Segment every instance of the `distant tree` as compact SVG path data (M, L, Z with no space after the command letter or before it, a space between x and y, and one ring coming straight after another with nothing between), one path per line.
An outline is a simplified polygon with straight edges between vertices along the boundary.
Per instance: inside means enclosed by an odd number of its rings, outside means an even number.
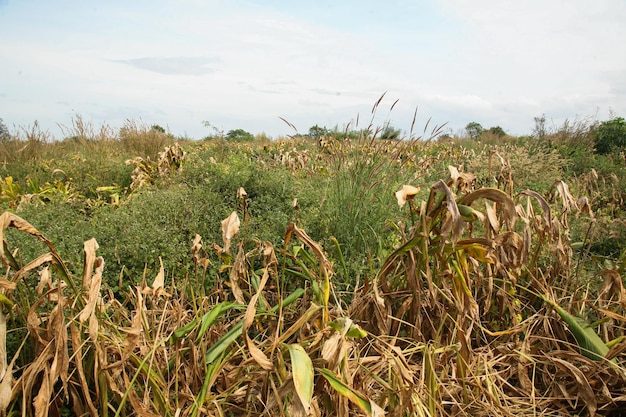
M600 123L595 132L595 136L594 140L595 146L595 151L599 154L607 154L612 152L617 149L622 149L626 148L626 120L621 117L614 117L613 119Z
M546 134L546 130L545 123L546 121L545 114L540 115L542 116L534 117L535 126L533 130L533 134L536 138L541 139L545 138Z
M480 124L476 122L471 122L466 125L465 129L468 135L471 139L479 139L482 134L485 131L481 124Z
M500 137L502 137L506 136L506 133L503 128L499 126L497 126L489 128L488 132L493 135Z
M308 136L313 139L318 140L323 136L325 136L329 134L329 130L325 127L320 127L317 125L313 125L309 130Z
M2 141L10 139L10 135L9 131L2 118L0 118L0 140Z
M400 138L402 131L399 129L394 128L391 124L387 122L384 127L384 128L380 134L380 139L392 140L396 140L400 139Z
M160 133L164 133L166 132L164 128L157 124L156 124L152 126L151 125L151 129Z
M226 135L225 139L229 141L238 142L247 142L254 141L254 136L250 133L242 129L236 129L234 130L230 130Z

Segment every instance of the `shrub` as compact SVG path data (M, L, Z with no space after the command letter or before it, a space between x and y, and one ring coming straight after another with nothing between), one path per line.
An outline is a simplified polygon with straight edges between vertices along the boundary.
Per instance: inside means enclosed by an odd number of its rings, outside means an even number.
M502 127L498 126L494 126L494 127L489 128L488 132L493 135L500 137L502 137L506 136L506 133Z
M250 133L242 129L237 129L233 130L230 130L226 135L226 140L234 142L250 142L254 141L254 136Z
M622 149L626 147L626 120L621 117L616 117L610 120L602 122L595 131L595 151L599 154L608 154L618 149Z

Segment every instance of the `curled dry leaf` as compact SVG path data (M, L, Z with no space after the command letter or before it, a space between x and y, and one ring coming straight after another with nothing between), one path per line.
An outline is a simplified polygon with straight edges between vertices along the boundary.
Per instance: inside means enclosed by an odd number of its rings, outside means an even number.
M474 187L476 182L476 175L469 173L460 173L456 167L452 166L447 166L450 173L450 179L447 184L451 188L457 188L458 191L465 192L471 191Z
M84 259L83 282L83 289L88 290L91 288L93 267L96 259L96 252L99 246L96 240L93 238L84 242Z
M248 304L244 318L244 321L242 331L245 343L249 350L250 354L257 363L264 369L269 371L273 370L274 367L272 363L267 357L263 351L257 347L253 340L248 336L248 330L253 322L256 314L256 304L269 278L269 274L266 268L265 270L257 291Z
M81 312L79 316L79 321L82 323L86 321L86 319L93 315L95 310L95 306L100 297L100 291L102 279L102 275L104 268L104 260L101 256L97 258L95 258L94 262L96 270L92 277L91 277L88 289L89 289L88 296L86 304L84 308Z
M401 190L397 191L395 194L399 207L401 208L405 205L407 201L411 200L419 193L420 189L416 187L409 185L403 185Z
M5 265L9 265L9 261L5 253L4 236L5 231L10 227L14 227L20 231L22 231L37 237L44 241L47 245L51 243L35 228L29 223L20 217L7 211L0 216L0 257Z
M191 251L193 256L194 264L198 265L201 259L201 257L200 253L202 249L202 239L200 235L196 234L193 241Z
M245 253L243 246L243 242L240 242L237 255L234 263L231 269L229 277L230 278L231 290L237 302L241 304L246 304L243 292L239 284L241 282L246 282L248 276L247 263Z
M164 269L162 259L163 258L159 257L160 268L159 272L155 278L152 285L152 289L156 291L157 290L164 287Z
M484 198L500 204L503 208L502 217L509 220L514 220L516 216L515 203L507 193L495 188L481 188L461 198L461 204L470 205L475 201L479 199Z
M463 232L464 223L457 204L454 193L451 190L443 181L439 180L432 188L432 190L439 190L445 194L447 203L448 214L443 224L441 232L442 237L447 238L451 237L453 242L457 242Z
M232 238L238 233L240 225L240 220L236 212L234 210L230 216L225 219L221 222L223 242L224 242L224 246L223 250L226 252L229 250Z

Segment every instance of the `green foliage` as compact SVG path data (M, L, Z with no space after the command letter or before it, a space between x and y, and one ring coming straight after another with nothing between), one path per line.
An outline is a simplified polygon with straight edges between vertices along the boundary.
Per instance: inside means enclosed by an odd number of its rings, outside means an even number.
M466 125L465 129L467 133L470 138L475 140L479 138L482 134L484 131L484 129L481 124L480 124L476 122L471 122Z
M4 141L9 139L10 137L10 133L2 118L0 118L0 141Z
M602 122L595 131L595 149L598 154L606 154L626 148L626 120L621 117L616 117L610 120Z
M254 141L254 135L242 129L236 129L228 131L226 135L225 139L232 142L250 142Z
M325 127L320 127L317 125L313 125L315 126L310 127L308 135L310 137L313 139L318 140L323 136L325 136L329 135L330 131Z
M498 137L502 137L506 136L506 133L503 128L499 126L497 126L489 128L487 132Z
M386 123L382 131L379 135L380 140L381 139L390 140L398 140L401 138L402 130L400 129L394 128L390 123Z

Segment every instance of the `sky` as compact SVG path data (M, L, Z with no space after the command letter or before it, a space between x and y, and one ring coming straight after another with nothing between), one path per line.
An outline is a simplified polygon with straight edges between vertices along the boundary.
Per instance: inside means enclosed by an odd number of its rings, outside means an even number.
M55 138L62 138L77 117L95 126L123 127L127 120L166 127L173 135L197 138L238 128L275 137L297 133L283 119L305 134L314 125L331 128L382 126L388 123L409 135L415 111L414 136L438 126L453 134L462 134L467 123L476 122L487 128L498 125L511 135L530 134L535 126L534 118L545 115L547 128L557 128L567 121L603 120L626 115L626 0L385 0L304 1L182 0L161 1L149 0L0 0L0 117L12 132L32 127L35 121ZM385 92L384 97L373 114L372 107Z

